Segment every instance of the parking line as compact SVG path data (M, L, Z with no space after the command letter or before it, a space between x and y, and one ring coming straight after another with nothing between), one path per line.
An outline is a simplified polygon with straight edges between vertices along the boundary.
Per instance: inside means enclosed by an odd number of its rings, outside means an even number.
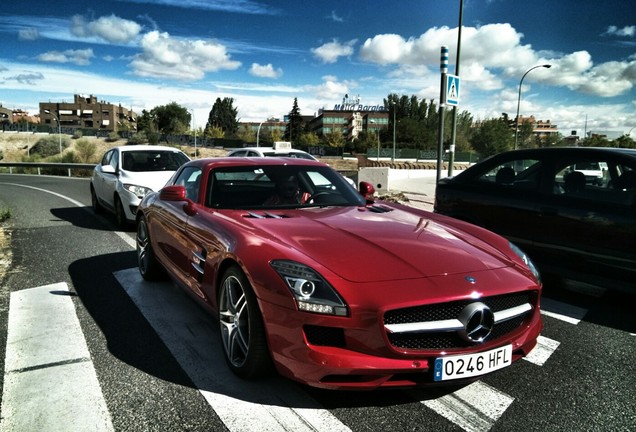
M480 381L477 381L451 394L432 400L421 401L423 404L468 432L485 432L491 429L492 427L514 400L512 397Z
M0 430L20 432L35 430L69 430L114 431L112 423L67 285L63 283L50 285L12 292L10 298L2 407Z
M349 428L291 381L276 376L268 380L249 381L239 379L229 370L223 356L218 334L212 323L213 318L198 307L178 288L171 283L149 283L142 279L137 268L115 272L116 278L197 388L228 429L232 431L262 430L271 431L318 431L350 432Z
M548 337L539 336L537 340L537 344L533 350L523 359L539 366L543 366L551 355L554 353L560 344L560 342L547 338Z
M587 309L582 308L544 297L541 298L541 313L548 316L576 325L584 318L588 311Z

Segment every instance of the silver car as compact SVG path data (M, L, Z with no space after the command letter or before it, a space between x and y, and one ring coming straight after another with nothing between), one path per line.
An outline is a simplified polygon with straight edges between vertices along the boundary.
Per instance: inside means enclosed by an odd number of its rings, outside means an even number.
M115 147L107 151L102 158L101 162L95 167L91 180L90 189L93 209L97 213L108 211L114 213L119 227L124 229L135 220L138 205L147 193L161 189L180 166L190 160L186 154L174 147L147 145L132 145Z

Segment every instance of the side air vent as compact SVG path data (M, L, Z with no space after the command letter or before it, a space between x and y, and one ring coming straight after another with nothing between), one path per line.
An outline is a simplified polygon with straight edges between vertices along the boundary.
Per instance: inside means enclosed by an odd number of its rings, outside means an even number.
M271 219L289 218L289 216L280 214L276 214L267 212L258 213L254 212L246 212L248 213L243 216L247 218L264 219L268 219L273 218Z
M392 208L380 205L374 205L367 207L367 209L372 212L379 213L384 213L393 211L393 209Z

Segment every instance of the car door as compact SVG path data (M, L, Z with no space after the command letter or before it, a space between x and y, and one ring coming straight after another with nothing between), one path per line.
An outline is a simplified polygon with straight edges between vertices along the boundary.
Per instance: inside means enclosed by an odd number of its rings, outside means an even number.
M495 159L481 170L470 177L458 176L456 186L452 186L454 182L449 182L449 187L440 188L440 194L446 195L439 200L450 204L441 212L481 226L505 236L524 248L532 242L532 232L540 227L537 219L538 205L542 198L543 177L542 162L535 157L511 155L506 158ZM457 193L452 191L457 187Z
M636 209L636 186L624 187L620 182L621 174L636 170L636 166L625 165L614 158L600 156L596 158L574 156L554 164L552 196L541 206L539 220L543 229L534 231L533 248L541 252L539 263L545 269L555 268L562 276L582 274L588 274L603 283L606 278L627 281L636 280ZM591 173L588 167L600 167L600 172Z
M114 194L115 192L119 174L118 168L119 162L119 153L116 149L112 149L105 154L99 167L97 168L98 178L94 185L96 193L103 205L109 208L114 208ZM110 167L109 172L105 172L104 167Z
M172 184L185 187L186 197L191 202L183 201L168 201L158 200L154 205L155 210L151 227L155 225L156 229L151 231L151 236L153 236L166 265L170 268L181 284L189 287L196 292L196 284L192 284L193 273L196 277L196 271L191 264L197 260L193 258L193 247L186 229L188 220L197 210L199 206L199 195L201 175L201 168L194 166L189 166L183 168L175 178Z

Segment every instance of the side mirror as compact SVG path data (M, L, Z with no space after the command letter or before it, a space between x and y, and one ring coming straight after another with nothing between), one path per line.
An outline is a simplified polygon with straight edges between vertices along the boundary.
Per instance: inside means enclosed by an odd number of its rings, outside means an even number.
M110 165L101 165L101 171L102 173L111 174L116 174L116 170Z
M359 192L365 199L368 203L370 203L374 202L374 198L375 190L374 186L371 183L363 181L364 182L360 182L359 187Z
M185 201L183 208L184 212L189 216L194 216L197 212L197 211L192 200L186 197L186 191L184 185L171 185L163 188L160 192L159 199L165 201L178 202Z
M170 185L172 186L167 186L160 190L160 194L159 198L164 201L186 201L186 194L185 187L181 185Z

